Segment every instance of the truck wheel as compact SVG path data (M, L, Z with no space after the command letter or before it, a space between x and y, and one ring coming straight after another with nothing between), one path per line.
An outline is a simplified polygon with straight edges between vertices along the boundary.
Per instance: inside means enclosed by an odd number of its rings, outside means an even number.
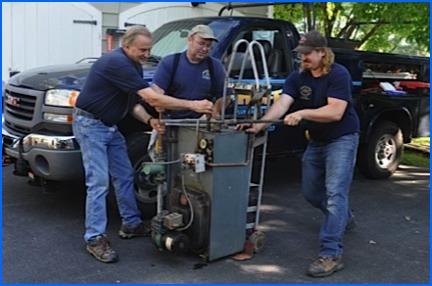
M150 182L141 174L142 163L145 162L152 161L147 152L147 148L150 138L150 134L142 133L135 133L128 137L127 140L128 153L134 170L134 193L139 207L144 218L151 218L156 215L157 189L157 185Z
M388 178L395 172L400 163L403 151L403 144L402 131L396 123L389 121L384 121L374 128L372 136L367 144L362 144L359 149L358 160L358 165L361 172L366 178L377 179Z

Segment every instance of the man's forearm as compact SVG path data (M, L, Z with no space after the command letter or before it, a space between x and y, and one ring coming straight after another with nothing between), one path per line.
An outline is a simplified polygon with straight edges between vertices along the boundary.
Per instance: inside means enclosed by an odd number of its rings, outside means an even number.
M293 102L293 98L287 95L280 95L282 96L278 100L274 102L266 113L261 119L264 120L276 120L280 118L286 113ZM257 126L261 131L271 123L258 123Z
M156 108L168 109L173 110L186 110L184 109L193 110L194 108L194 101L188 100L184 100L158 93L156 93L152 88L145 88L147 89L142 89L137 92L140 97L150 105Z
M131 113L136 119L146 124L150 124L149 120L150 121L152 117L145 109L141 104L136 104L132 110Z

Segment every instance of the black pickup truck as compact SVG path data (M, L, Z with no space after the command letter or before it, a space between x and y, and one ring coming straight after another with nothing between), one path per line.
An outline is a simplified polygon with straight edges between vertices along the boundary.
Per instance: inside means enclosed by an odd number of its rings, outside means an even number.
M3 96L3 111L4 121L2 127L3 152L10 156L15 164L15 174L29 176L37 181L44 182L48 188L53 182L83 179L83 172L79 147L74 138L71 127L71 113L74 100L86 79L91 63L81 63L64 66L51 66L25 71L11 77L5 88ZM344 50L335 48L336 61L346 66L352 75L355 106L361 120L361 141L358 159L358 166L363 174L371 178L387 178L395 171L400 161L404 143L409 143L412 137L429 136L429 58ZM248 17L205 17L174 21L163 25L153 33L154 44L151 57L144 69L144 77L150 81L160 59L169 54L183 51L186 47L186 38L189 30L197 24L207 24L213 29L219 40L212 50L212 56L227 64L234 45L239 39L256 40L263 46L265 57L256 59L257 68L263 65L260 61L267 60L268 72L275 98L288 74L299 67L299 55L291 50L297 46L300 36L294 25L285 21ZM140 178L138 170L141 162L148 159L146 152L148 141L148 126L139 123L129 116L119 124L128 141L130 157L137 169L136 182L136 193L138 201L152 204L156 199L156 191ZM299 128L276 124L269 127L268 157L302 153L306 144L304 132ZM381 86L383 82L389 82L406 91L404 95L384 91ZM239 72L233 67L231 75L235 79ZM243 78L247 83L248 75L246 70ZM238 49L237 53L245 52Z

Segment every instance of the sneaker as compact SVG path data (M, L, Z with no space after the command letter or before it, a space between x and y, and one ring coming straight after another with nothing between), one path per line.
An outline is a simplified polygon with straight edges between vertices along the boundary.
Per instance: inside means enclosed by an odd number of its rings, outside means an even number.
M125 224L122 225L119 231L119 234L120 238L126 239L136 237L144 237L149 235L150 231L150 229L142 223L141 223L135 227L131 227Z
M99 235L87 243L86 247L87 251L91 254L98 260L106 263L110 263L118 261L118 257L115 251L110 247L110 243L106 237L107 236Z
M357 226L357 224L354 214L351 214L351 216L345 228L345 232L349 232Z
M339 270L341 270L345 267L342 261L342 256L340 255L334 258L330 257L318 257L310 266L306 273L308 276L315 277L323 277L328 276Z

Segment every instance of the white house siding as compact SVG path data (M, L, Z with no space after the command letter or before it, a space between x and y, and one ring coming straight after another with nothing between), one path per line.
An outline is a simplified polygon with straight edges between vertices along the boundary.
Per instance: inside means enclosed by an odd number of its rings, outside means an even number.
M96 57L101 55L101 29L102 13L87 3L81 2L26 2L6 3L2 2L2 81L8 80L10 71L21 71L36 67L51 65L73 63L85 57ZM74 23L74 20L83 21L95 21L96 25L83 23Z
M10 71L21 71L36 67L59 64L72 63L86 57L97 57L106 51L106 30L124 28L124 23L144 23L152 30L169 21L184 18L203 16L217 16L221 8L230 2L206 2L193 8L190 2L2 2L2 80L7 81ZM272 6L264 6L260 7L239 8L232 11L225 10L224 15L236 15L243 14L249 16L272 17ZM97 25L85 24L74 24L72 20L96 21ZM232 2L233 5L250 3L254 2Z
M12 30L10 29L12 20L11 9L11 2L2 2L2 82L9 78L9 74L10 70L9 70L12 66L12 56L11 58L12 50L12 43L11 45L12 34L11 36Z
M125 23L144 24L152 30L167 22L178 19L202 16L217 16L220 9L229 2L207 2L196 7L192 7L191 2L88 2L101 11L103 16L102 25L102 46L103 52L107 51L106 33L107 29L119 29L124 28ZM249 16L266 17L272 17L273 13L273 6L252 7L235 9L235 13L226 9L224 15L239 15L241 14ZM233 4L253 4L253 2L233 2ZM114 47L118 46L119 38L115 38ZM181 7L181 11L177 10L176 7Z
M152 32L166 22L187 18L209 16L217 16L219 11L223 6L222 4L207 2L206 4L202 4L196 7L192 7L191 2L147 2L120 13L118 26L121 28L125 28L126 23L132 23L145 24ZM243 16L243 14L233 10L233 15Z

